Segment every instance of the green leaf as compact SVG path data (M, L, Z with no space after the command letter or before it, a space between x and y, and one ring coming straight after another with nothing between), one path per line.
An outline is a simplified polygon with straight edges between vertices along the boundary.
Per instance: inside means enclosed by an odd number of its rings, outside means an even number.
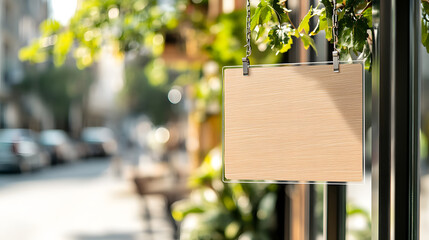
M346 0L345 8L344 9L348 10L354 8L359 5L365 2L365 0Z
M310 36L314 36L318 34L320 30L320 22L319 20L316 26L310 34Z
M50 19L43 21L40 25L40 30L42 34L44 37L52 35L56 33L61 30L61 25L58 21Z
M345 9L349 9L350 8L354 5L356 4L354 3L358 0L346 0Z
M365 65L365 70L371 71L372 61L372 53L370 52L368 56L368 57L365 58L365 63L364 67Z
M270 45L272 49L281 49L284 42L287 42L289 37L283 30L282 32L282 26L274 25L270 30L268 34L269 41L269 45Z
M284 44L282 48L278 51L281 53L284 53L288 51L290 49L291 49L293 42L292 36L291 38L290 36L286 44Z
M326 16L329 20L330 19L332 18L333 8L333 3L329 0L321 0L321 1L325 7L326 11Z
M353 47L353 35L352 37L353 30L353 26L354 22L351 16L350 15L346 15L340 20L339 21L339 30L338 35L339 45L346 48L350 48Z
M168 81L168 76L166 66L163 60L161 59L155 59L155 60L145 66L144 71L150 85L155 87L160 86L164 84Z
M297 38L301 37L300 36L300 34L298 30L297 29L293 29L291 33L291 35L296 37Z
M368 27L371 28L373 27L372 22L372 7L367 8L363 13L363 17L367 20Z
M39 40L34 40L31 44L27 46L20 49L19 54L19 59L22 61L29 61L33 63L39 63L44 62L47 58L48 56L46 52L42 48Z
M263 1L261 1L258 5L257 9L255 11L254 15L252 16L251 23L251 30L256 31L257 35L256 36L256 40L260 38L265 31L265 27L264 25L269 23L272 18L273 10L272 8ZM258 26L257 30L256 26Z
M425 1L422 1L422 10L425 14L429 15L429 2Z
M240 226L241 225L237 222L231 222L230 225L229 223L225 229L225 235L227 238L228 239L238 239L237 235L239 234Z
M423 19L422 19L421 23L422 39L422 43L425 44L427 39L428 39L429 31L429 23Z
M341 48L343 48L354 51L357 55L357 52L362 52L367 39L368 35L367 31L369 28L367 21L367 19L363 17L355 19L352 14L345 14L341 20L339 20L339 41L338 43Z
M269 23L272 18L273 10L269 5L267 5L265 1L261 1L258 5L258 6L253 15L251 19L251 30L255 30L256 26L260 26L260 27L265 24Z
M354 51L357 51L362 52L368 36L367 30L368 28L368 26L366 18L361 18L357 19L353 26L353 45Z
M278 25L273 26L270 30L268 34L269 42L269 46L270 44L271 48L277 50L277 54L280 52L285 52L290 49L291 44L293 43L291 40L291 34L293 33L291 28L289 24L285 24L280 26Z
M332 27L328 27L325 31L325 38L329 41L331 41L332 37Z
M320 18L319 16L320 27L319 25L320 30L327 30L325 29L329 26L328 25L326 14L326 10L324 9L321 13Z
M317 35L320 31L326 31L328 27L328 23L327 21L325 8L319 12L319 17L317 26L315 28L310 35L311 36Z
M315 45L314 41L310 36L305 34L301 34L300 40L301 39L304 45L304 48L307 49L311 46L316 53L316 55L318 54L317 49Z
M265 32L266 27L265 29L264 25L259 25L259 26L256 32L257 33L256 37L256 41L257 40L262 37L262 36Z
M343 61L351 62L352 60L351 54L350 53L350 49L352 48L346 48L342 47L344 48L339 49L339 52L340 60Z
M71 31L68 31L58 34L58 39L53 49L54 60L54 64L57 66L61 66L64 62L66 58L66 57L70 50L73 44L74 36L72 32Z
M310 7L310 9L306 15L304 17L298 27L298 32L301 33L303 29L305 33L309 33L309 21L312 16L313 16L312 13L312 7Z
M260 17L260 23L262 24L266 24L271 20L272 16L272 11L273 11L270 6L267 6L262 9L261 8Z
M422 43L424 44L428 38L429 32L427 31L429 31L427 22L423 20L422 21L421 25L422 37Z
M365 64L365 68L366 70L370 70L371 68L372 56L368 42L366 42L366 43L363 50L361 54L359 55L358 60L363 60Z
M426 49L429 54L429 22L424 19L422 19L422 24L421 22L422 28L422 43L426 48Z
M260 5L261 3L261 6L265 7L269 5L270 4L270 0L261 0Z
M185 217L189 214L194 213L200 213L204 212L204 209L200 206L196 204L194 204L188 200L182 200L175 202L172 207L172 214L173 218L177 221L182 221L184 217Z
M342 11L338 13L338 21L340 21L344 16L346 12L344 11Z
M325 37L329 42L332 38L332 19L327 17L326 7L319 12L319 18L318 29L316 28L311 35L315 35L318 34L319 31L325 31Z
M254 14L253 15L251 19L251 30L254 30L256 26L260 24L260 20L261 6L260 8L261 2L256 9Z
M429 53L429 2L427 1L422 1L422 23L421 21L422 29L421 27L422 33L422 37L421 35L422 40L422 44L426 47L427 53Z

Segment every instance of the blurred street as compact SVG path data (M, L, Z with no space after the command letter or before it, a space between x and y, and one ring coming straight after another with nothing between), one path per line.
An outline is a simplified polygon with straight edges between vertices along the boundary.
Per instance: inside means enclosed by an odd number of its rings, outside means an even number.
M381 8L377 1L334 1L240 0L0 0L0 240L170 240L174 239L297 240L345 239L350 240L371 240L376 233L381 238L408 239L399 234L420 232L420 239L429 240L429 168L429 67L429 34L429 0L399 4L404 11L393 11L396 3ZM389 20L384 18L382 12L392 13ZM384 231L383 227L395 229L394 234ZM341 67L335 66L339 57ZM365 172L361 182L362 165Z
M44 169L34 173L20 174L0 175L0 239L41 240L110 240L169 239L173 239L174 230L167 216L164 197L156 195L141 197L136 193L133 183L118 177L112 167L110 159L104 158L97 158L78 161L73 163Z

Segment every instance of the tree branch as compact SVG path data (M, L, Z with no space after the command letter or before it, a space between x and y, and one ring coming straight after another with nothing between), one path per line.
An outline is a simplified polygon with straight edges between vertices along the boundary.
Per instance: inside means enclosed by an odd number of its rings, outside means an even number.
M286 14L288 18L289 22L294 29L297 29L293 23L290 17L288 12L286 12Z
M370 1L361 12L360 14L357 15L362 15L366 10L372 6L372 1ZM425 0L428 1L429 1L429 0Z

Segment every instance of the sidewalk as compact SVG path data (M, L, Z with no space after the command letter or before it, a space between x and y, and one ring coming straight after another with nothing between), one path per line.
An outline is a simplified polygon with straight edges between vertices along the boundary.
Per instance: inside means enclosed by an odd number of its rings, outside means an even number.
M155 239L169 240L174 238L174 229L168 216L164 198L158 195L152 195L140 197L135 190L134 183L115 177L110 167L110 160L101 160L81 162L74 164L61 166L43 171L26 175L1 176L6 184L0 188L0 239L41 240L147 240Z
M144 231L138 239L151 240L174 240L174 228L169 220L169 216L167 216L167 210L166 201L164 197L159 195L151 195L147 196L144 196L142 201L144 206L143 213Z

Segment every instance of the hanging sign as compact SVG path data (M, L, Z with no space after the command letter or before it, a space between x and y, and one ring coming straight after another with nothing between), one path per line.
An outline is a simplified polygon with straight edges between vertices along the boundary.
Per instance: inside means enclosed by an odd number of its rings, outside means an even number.
M363 67L361 63L341 64L339 72L333 71L332 63L313 63L307 64L265 66L251 65L248 75L243 75L243 67L225 67L223 74L223 176L225 181L271 180L276 181L318 181L341 182L361 182L363 177L364 141L364 94Z

